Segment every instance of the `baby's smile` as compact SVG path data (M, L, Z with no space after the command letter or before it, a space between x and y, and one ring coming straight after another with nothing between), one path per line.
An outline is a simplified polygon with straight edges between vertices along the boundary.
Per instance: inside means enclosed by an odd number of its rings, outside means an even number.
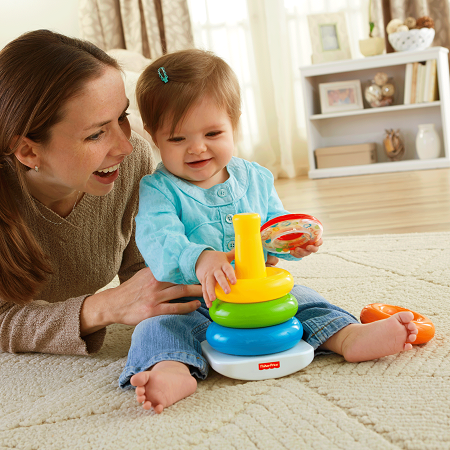
M202 168L208 164L212 159L213 158L208 158L210 159L205 159L186 163L189 167L194 168Z

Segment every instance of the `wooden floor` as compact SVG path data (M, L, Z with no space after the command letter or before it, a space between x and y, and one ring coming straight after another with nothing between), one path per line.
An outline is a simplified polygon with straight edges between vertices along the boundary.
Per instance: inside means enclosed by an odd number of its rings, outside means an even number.
M334 236L443 231L450 231L450 169L429 170L322 179L311 180L306 176L293 179L283 179L275 181L275 186L285 208L293 212L313 215L321 221L324 227L324 236Z

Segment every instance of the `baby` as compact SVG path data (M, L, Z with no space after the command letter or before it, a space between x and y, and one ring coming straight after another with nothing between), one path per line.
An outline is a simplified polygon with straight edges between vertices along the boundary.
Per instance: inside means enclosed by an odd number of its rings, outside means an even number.
M197 385L196 378L205 379L208 373L208 364L202 353L200 344L205 338L206 330L211 321L208 309L216 298L214 290L217 282L227 294L236 278L231 262L234 258L234 233L232 221L233 214L254 212L259 214L263 222L287 213L274 189L272 173L257 164L233 157L235 137L240 117L240 91L236 76L226 62L209 52L193 49L165 55L148 66L140 77L137 86L137 100L145 128L160 151L162 160L154 174L144 177L141 182L139 212L136 218L136 244L157 280L180 284L201 284L203 292L202 306L191 314L158 316L143 321L135 328L126 366L118 381L122 388L136 387L136 397L146 410L152 407L156 413L195 392ZM319 351L334 351L352 362L369 360L411 349L417 333L411 312L401 312L386 320L363 325L351 314L327 301L317 293L306 287L297 285L291 291L299 305L296 317L302 323L304 331L303 339ZM287 259L303 258L318 250L322 240L304 249L298 248L280 257Z

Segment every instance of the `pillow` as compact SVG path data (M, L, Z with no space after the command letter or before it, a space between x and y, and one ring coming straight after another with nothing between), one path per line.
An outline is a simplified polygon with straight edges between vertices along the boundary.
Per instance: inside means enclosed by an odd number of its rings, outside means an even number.
M148 132L144 129L142 120L138 110L130 109L127 110L129 114L128 119L130 123L131 129L137 133L150 143L156 163L159 163L161 160L159 149L157 148Z
M156 162L161 161L160 154L158 148L155 146L151 137L144 129L142 120L137 105L135 91L137 81L141 73L146 66L151 63L151 60L146 58L139 53L124 49L112 49L107 51L108 54L116 59L123 69L122 76L124 82L126 95L130 102L128 111L129 115L128 118L130 123L131 129L148 141L152 147Z
M138 110L138 107L135 94L136 86L138 79L140 75L140 72L136 72L124 70L122 76L124 82L125 88L125 92L130 102L130 109Z
M127 71L137 72L141 72L144 68L152 62L152 60L145 57L141 54L137 52L132 51L125 49L112 49L105 52L117 60L123 69Z

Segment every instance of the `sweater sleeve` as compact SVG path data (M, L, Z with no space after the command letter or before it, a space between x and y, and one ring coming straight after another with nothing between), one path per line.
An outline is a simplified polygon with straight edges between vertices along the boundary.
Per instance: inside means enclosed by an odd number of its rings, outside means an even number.
M131 236L127 246L124 251L122 257L122 263L118 275L121 284L129 279L139 271L145 267L144 259L139 250L136 244L136 227L135 218L138 210L139 184L141 179L145 176L153 172L154 168L154 160L152 150L148 142L139 136L133 134L132 142L136 156L136 162L133 169L138 173L133 177L134 185L132 191L132 197L128 203L129 204L122 219L127 222L127 228L129 225L132 229Z
M185 233L185 228L178 215L176 207L172 201L153 183L155 177L147 176L142 179L140 186L139 212L136 218L136 243L147 264L158 281L165 281L180 284L199 284L195 271L195 266L198 258L204 250L215 250L209 246L190 242Z
M140 270L146 267L144 260L136 244L135 234L136 230L136 226L134 222L133 226L133 230L131 238L123 254L122 264L118 275L120 283L122 283L128 280Z
M0 301L0 350L4 352L16 353L23 352L37 352L58 354L86 355L97 352L101 348L107 329L103 329L84 337L80 338L80 313L82 305L87 295L69 299L63 302L51 303L41 300L37 300L23 306L12 303Z

